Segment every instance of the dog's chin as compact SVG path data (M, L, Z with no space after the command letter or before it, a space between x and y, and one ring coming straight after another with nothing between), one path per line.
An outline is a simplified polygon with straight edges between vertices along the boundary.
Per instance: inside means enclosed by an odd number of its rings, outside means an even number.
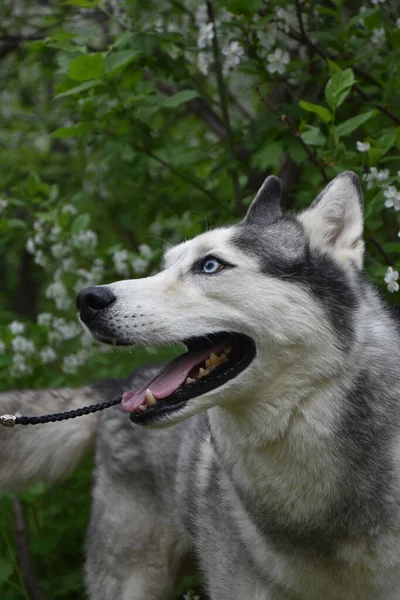
M214 405L213 398L221 398L224 386L230 389L229 383L249 367L256 355L256 347L254 341L246 335L228 332L221 332L180 341L187 347L187 352L170 361L159 373L138 390L125 392L122 398L122 409L130 414L131 422L145 426L160 427L180 421Z

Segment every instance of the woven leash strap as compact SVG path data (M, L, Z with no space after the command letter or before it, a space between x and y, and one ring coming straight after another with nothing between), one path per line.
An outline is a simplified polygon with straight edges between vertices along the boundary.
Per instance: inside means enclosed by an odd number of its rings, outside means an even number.
M25 416L7 414L3 415L0 415L0 425L7 427L13 427L16 425L28 425L45 424L45 423L61 421L83 416L111 407L120 403L122 398L120 397L109 401L84 407L78 409L65 412L31 417Z

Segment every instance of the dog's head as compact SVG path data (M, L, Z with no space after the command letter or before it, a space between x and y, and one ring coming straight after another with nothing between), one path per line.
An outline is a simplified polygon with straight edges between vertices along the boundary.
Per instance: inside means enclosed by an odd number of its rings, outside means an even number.
M279 206L281 187L278 178L268 177L241 223L202 234L169 250L165 257L165 268L157 275L142 279L126 280L80 291L77 302L81 319L97 340L118 345L163 345L181 342L187 347L187 352L173 360L152 380L141 389L124 394L122 406L135 422L146 424L177 421L214 406L223 404L238 408L276 391L278 383L299 386L328 377L338 369L352 342L352 313L357 305L355 288L363 257L363 228L362 195L356 175L347 171L334 179L308 209L296 216L282 215Z

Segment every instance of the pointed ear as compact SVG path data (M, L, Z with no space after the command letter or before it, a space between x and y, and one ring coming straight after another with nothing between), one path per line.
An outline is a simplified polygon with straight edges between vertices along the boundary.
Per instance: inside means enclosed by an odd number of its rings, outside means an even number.
M363 235L363 196L358 177L352 172L348 171L340 174L328 185L314 201L309 209L300 214L299 218L310 238L311 247L319 248L330 252L343 263L353 262L358 268L362 269L364 248Z
M261 224L272 221L279 217L281 213L280 207L281 189L281 182L276 176L269 176L264 182L250 206L244 219L244 224Z

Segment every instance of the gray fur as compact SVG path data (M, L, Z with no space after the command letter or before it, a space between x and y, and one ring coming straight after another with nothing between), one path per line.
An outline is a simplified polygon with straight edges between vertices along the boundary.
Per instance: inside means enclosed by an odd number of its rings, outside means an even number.
M185 564L194 555L205 576L207 590L212 600L396 600L400 594L400 382L398 376L400 343L397 323L389 309L360 274L362 256L360 190L354 175L346 173L334 180L310 207L298 216L265 215L261 205L269 195L259 195L250 219L230 229L208 233L175 249L168 258L165 275L109 286L117 300L97 318L93 334L108 340L116 336L124 343L156 341L162 333L166 342L180 340L186 326L198 334L226 323L227 314L236 330L254 338L257 348L257 356L245 371L227 384L193 400L159 429L134 427L118 406L102 414L97 445L91 522L88 533L86 579L91 600L167 600L173 596L175 582ZM222 272L210 280L192 273L191 266L212 249L236 267ZM0 476L26 456L27 444L23 430L9 455L12 461L0 466ZM120 389L137 389L156 372L146 368L118 385ZM29 413L28 395L17 392L22 412ZM49 396L48 410L55 410L55 396ZM0 442L13 443L13 430ZM192 297L198 297L198 318ZM129 312L137 321L122 318Z

